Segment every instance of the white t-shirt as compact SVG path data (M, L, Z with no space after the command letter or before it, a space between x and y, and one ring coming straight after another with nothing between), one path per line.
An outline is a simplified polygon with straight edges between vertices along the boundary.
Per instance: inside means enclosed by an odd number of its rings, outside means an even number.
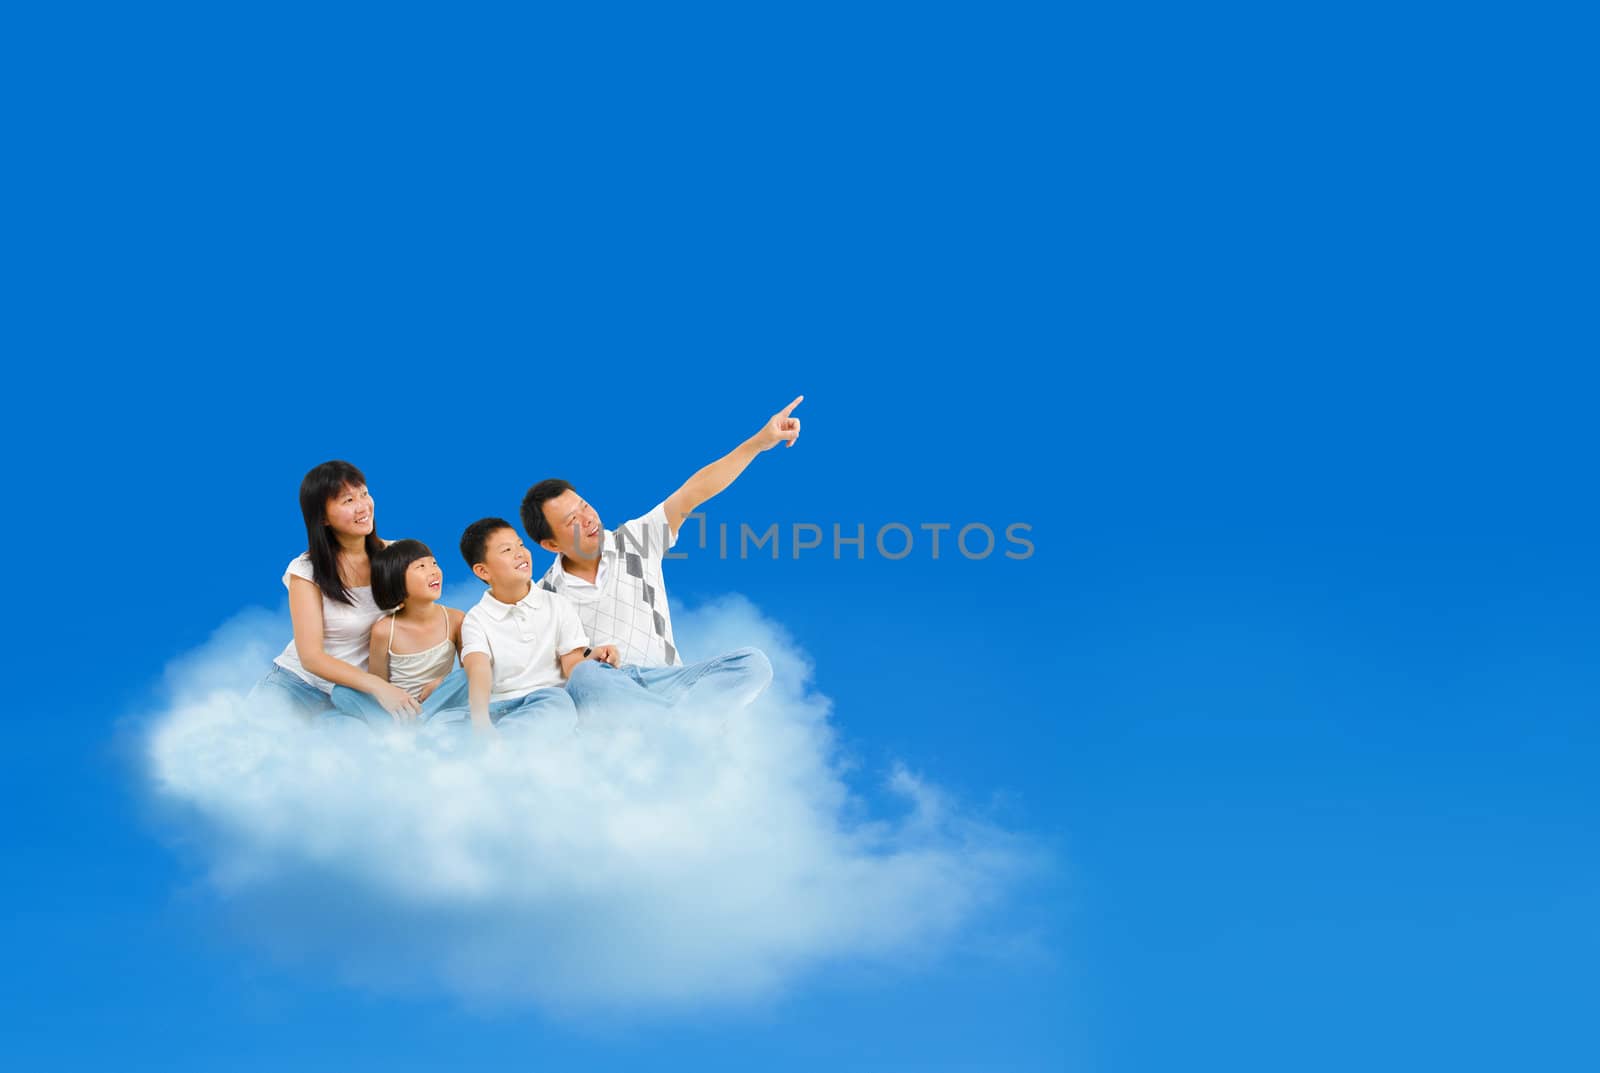
M571 604L564 598L531 584L528 594L514 604L505 604L488 592L464 616L461 631L463 660L476 651L489 655L494 673L490 701L514 700L541 688L563 686L558 655L589 646L589 640Z
M606 530L601 538L601 558L594 584L566 572L559 554L539 583L544 590L566 596L572 603L593 645L612 644L618 648L620 662L645 667L681 665L682 661L675 646L663 573L663 556L676 542L678 534L668 529L664 502L645 515L629 521L616 531Z
M326 654L364 670L368 668L371 628L384 613L375 605L370 586L346 588L353 602L348 605L336 602L324 595L322 599L323 627L323 649ZM306 670L299 658L292 638L289 644L273 662L327 693L334 684ZM282 579L287 590L291 577L299 577L314 583L312 565L308 554L302 554L289 564Z

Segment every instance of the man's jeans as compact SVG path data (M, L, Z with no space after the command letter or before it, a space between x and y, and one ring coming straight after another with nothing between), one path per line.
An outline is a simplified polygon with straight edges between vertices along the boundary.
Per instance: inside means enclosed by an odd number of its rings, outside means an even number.
M746 706L767 687L773 677L770 662L760 650L749 646L700 662L680 666L646 667L627 665L617 668L592 660L583 660L573 670L566 686L580 714L591 709L699 707L729 708Z

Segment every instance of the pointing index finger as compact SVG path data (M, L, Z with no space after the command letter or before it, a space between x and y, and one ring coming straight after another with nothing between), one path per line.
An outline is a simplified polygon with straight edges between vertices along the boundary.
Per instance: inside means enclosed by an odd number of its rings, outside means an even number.
M779 416L787 418L795 407L797 407L803 401L804 395L799 395L781 411Z

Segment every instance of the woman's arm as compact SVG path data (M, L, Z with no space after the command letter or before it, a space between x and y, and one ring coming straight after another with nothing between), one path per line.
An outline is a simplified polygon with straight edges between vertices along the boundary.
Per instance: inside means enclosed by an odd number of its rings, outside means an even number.
M322 593L314 583L297 575L290 578L289 601L296 651L302 665L311 673L332 682L368 693L391 714L404 712L419 713L421 708L408 693L373 674L327 654L323 647Z
M370 640L369 671L374 675L384 681L389 681L389 643L394 624L380 618L373 626Z

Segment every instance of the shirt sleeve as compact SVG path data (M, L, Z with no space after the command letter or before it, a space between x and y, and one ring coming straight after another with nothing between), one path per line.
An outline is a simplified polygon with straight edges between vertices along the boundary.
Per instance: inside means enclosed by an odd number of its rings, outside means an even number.
M588 647L590 642L573 605L566 597L554 593L550 595L555 604L557 617L557 656L581 648Z
M470 610L464 615L461 627L462 648L461 653L463 664L466 656L475 653L481 653L493 658L486 634L476 615Z
M283 584L287 590L290 586L290 577L297 577L314 582L314 571L308 555L303 554L289 563L282 578Z
M679 533L669 530L664 500L646 514L626 522L622 528L625 534L623 545L624 551L637 553L648 559L660 559L676 544Z

